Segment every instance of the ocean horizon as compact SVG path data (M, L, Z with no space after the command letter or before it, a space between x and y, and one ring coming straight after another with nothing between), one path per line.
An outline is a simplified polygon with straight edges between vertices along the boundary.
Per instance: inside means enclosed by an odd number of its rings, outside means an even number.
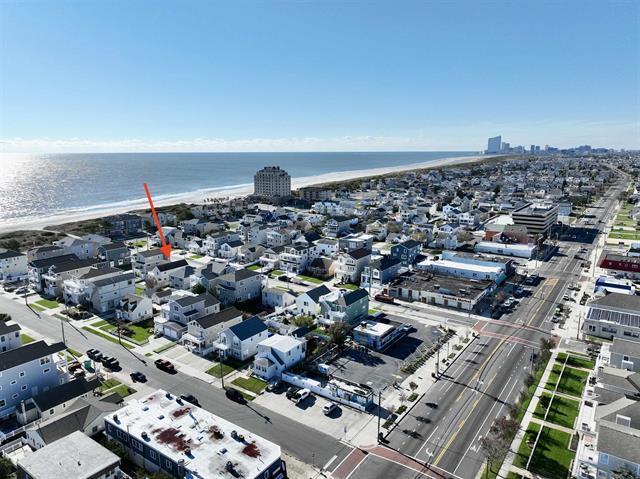
M147 182L156 202L167 204L173 197L177 201L186 194L201 195L252 185L254 172L265 166L277 165L283 168L295 179L341 172L401 167L454 157L475 156L478 152L458 151L411 152L329 152L233 153L75 153L68 154L6 155L0 160L0 227L15 226L44 217L67 216L72 220L74 215L125 208L130 204L132 208L140 206L145 197L142 183Z

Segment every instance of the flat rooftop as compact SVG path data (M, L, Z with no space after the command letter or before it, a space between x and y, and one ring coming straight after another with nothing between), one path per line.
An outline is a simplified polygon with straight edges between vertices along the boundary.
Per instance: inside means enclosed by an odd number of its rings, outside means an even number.
M436 293L452 295L458 295L463 297L474 298L481 296L487 288L491 287L495 283L487 280L473 280L452 276L430 273L413 273L405 273L392 282L391 286L426 291Z
M468 263L444 259L438 260L424 260L416 266L428 268L430 266L442 268L447 268L465 271L485 273L492 273L497 274L504 270L504 263L498 263L490 264L490 261L483 260L479 260L475 263Z
M281 457L281 450L279 446L271 442L203 409L184 402L178 404L176 396L170 395L165 390L158 390L142 398L129 400L125 407L105 417L106 422L135 437L163 455L177 462L183 459L185 469L195 476L203 479L212 478L233 478L234 475L226 470L227 462L232 462L239 477L250 479L258 477ZM244 437L243 441L232 438L232 431Z
M33 479L51 479L70 478L79 479L97 477L103 469L116 466L120 461L119 457L87 436L82 431L76 431L20 459L19 464Z
M354 331L361 333L367 334L373 336L382 336L395 328L395 324L387 324L374 321L364 320L358 326L354 328Z

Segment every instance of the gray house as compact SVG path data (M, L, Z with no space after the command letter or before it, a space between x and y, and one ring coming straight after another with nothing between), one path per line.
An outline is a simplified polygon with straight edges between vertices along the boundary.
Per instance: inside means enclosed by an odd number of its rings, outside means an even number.
M609 365L621 369L626 369L635 372L640 372L640 342L618 338L614 338L613 342L609 349L610 354Z

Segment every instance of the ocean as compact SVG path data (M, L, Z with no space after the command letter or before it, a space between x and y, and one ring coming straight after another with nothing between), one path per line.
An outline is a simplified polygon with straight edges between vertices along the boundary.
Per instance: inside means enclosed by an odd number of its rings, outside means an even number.
M66 154L3 156L0 160L0 226L18 225L46 217L65 215L72 219L76 215L124 207L128 205L139 207L144 200L143 182L147 182L155 199L159 203L193 192L201 192L204 198L208 193L252 184L254 173L264 166L277 165L287 170L294 179L329 173L402 166L453 157L473 156L474 152L450 152L348 152L288 153L166 153Z

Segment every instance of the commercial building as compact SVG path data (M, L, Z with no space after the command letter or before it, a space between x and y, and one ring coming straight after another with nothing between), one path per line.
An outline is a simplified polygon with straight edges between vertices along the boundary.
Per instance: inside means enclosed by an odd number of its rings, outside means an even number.
M286 198L291 196L291 178L289 174L278 166L267 166L257 172L254 176L254 195L273 198Z
M547 235L550 231L552 226L556 224L558 220L558 206L553 204L545 203L530 203L513 211L511 214L514 224L526 226L529 234L538 234Z
M606 253L600 263L600 267L607 270L612 273L621 276L632 279L636 279L640 278L640 257L634 256L627 256L619 254L610 253Z
M497 137L492 137L488 138L487 147L486 153L498 153L501 151L502 145L502 141L501 136L495 136Z
M473 311L481 300L491 293L495 287L495 282L484 280L469 280L449 276L437 275L430 273L417 273L405 273L389 285L388 290L389 296L402 300L413 301L459 309L467 311Z
M534 257L537 253L538 249L534 244L522 244L500 243L489 241L479 241L474 247L474 251L480 253L492 254L504 256L516 257L530 259Z
M449 251L443 251L442 255L437 259L428 259L417 264L417 269L422 269L436 273L470 279L492 281L498 285L513 272L512 261L508 260L498 261L483 257L479 255L471 255Z
M187 403L163 390L158 390L139 399L132 399L121 409L105 417L105 432L108 438L119 443L128 453L130 458L138 465L151 472L160 471L172 477L208 479L227 477L241 477L245 479L267 479L285 477L286 473L279 446L227 420L196 406Z
M610 293L589 303L583 326L583 331L588 335L600 337L608 339L619 338L636 341L640 341L640 296L617 293Z
M352 330L352 334L355 341L371 349L378 350L383 350L405 334L403 330L399 328L400 324L391 320L387 323L382 323L368 320L364 320Z

